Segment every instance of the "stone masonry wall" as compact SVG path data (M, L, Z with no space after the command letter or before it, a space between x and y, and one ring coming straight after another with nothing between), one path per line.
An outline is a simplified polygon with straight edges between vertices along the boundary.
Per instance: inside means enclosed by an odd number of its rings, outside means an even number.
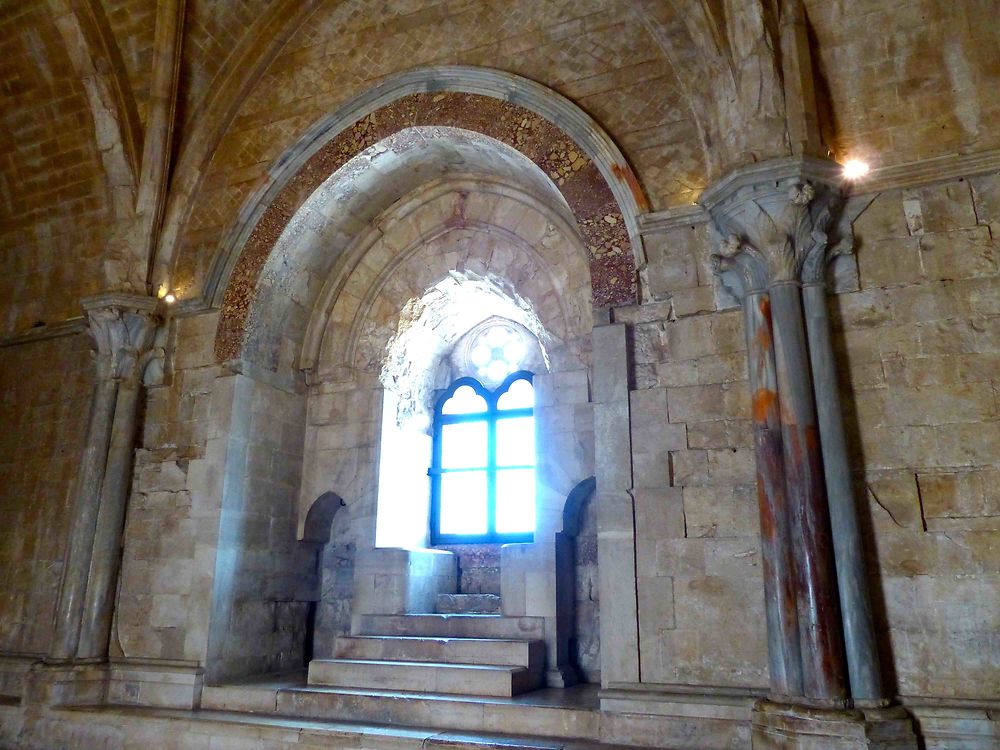
M583 506L579 530L574 540L574 634L570 644L572 660L580 673L581 678L584 682L601 684L600 639L600 616L597 537L597 506L593 495Z
M121 584L112 649L118 658L179 661L207 665L212 678L301 666L309 601L316 599L318 558L312 546L296 542L296 508L305 426L304 397L225 370L215 363L212 346L218 315L209 314L175 320L171 343L174 372L167 385L148 389L141 445L137 453L132 497L126 523Z
M236 374L219 530L206 680L212 682L303 667L309 603L318 599L319 556L313 545L296 542L296 502L302 464L306 398Z
M130 659L161 659L199 662L204 659L207 636L207 610L218 525L218 499L200 491L206 469L206 446L211 429L213 385L221 371L211 355L216 315L211 314L174 321L172 355L173 375L168 384L147 389L141 437L135 460L133 487L125 527L121 580L112 649L115 655Z
M323 547L319 597L316 611L312 646L314 658L334 658L335 637L350 635L353 597L356 544L342 533L347 524L338 524L335 516L334 529L330 543Z
M853 437L859 484L866 486L864 516L874 543L869 557L885 610L876 611L878 626L888 636L881 647L892 656L892 675L902 695L975 698L1000 693L1000 556L997 542L1000 525L1000 280L996 235L1000 227L1000 175L987 176L883 194L856 220L860 291L838 296L834 308L843 373L843 392L849 435Z
M0 455L0 559L0 654L42 655L48 651L55 608L57 604L76 469L79 463L90 403L93 372L87 336L80 334L0 349L4 365L0 370Z
M621 312L617 317L633 323L634 385L630 401L636 544L636 562L641 678L643 682L761 687L767 684L766 645L754 479L754 457L750 442L749 405L744 341L740 311L682 314L687 293L679 293L676 298ZM691 281L712 283L705 267L691 263ZM705 231L698 231L696 248L706 249Z

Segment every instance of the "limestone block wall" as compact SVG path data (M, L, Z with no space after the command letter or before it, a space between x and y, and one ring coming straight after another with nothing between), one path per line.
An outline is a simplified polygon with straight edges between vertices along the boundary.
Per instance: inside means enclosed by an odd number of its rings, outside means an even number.
M599 684L601 680L600 643L600 606L598 572L597 527L597 507L592 495L583 507L579 530L574 540L574 627L570 647L572 663L577 667L582 681Z
M737 687L763 687L767 685L766 642L754 480L754 459L750 441L749 406L744 340L739 310L711 313L688 311L668 300L617 312L617 319L631 323L634 380L629 402L631 431L640 673L642 682ZM692 256L689 292L682 299L711 284L711 279L693 256L708 247L703 231L681 230Z
M58 598L73 489L90 405L93 366L88 355L89 341L83 333L0 348L0 425L0 520L0 654L42 655L49 651L51 624Z
M310 602L317 598L319 559L315 546L296 542L296 513L305 431L304 394L261 382L217 364L213 353L216 313L176 319L171 337L172 375L164 386L148 389L141 444L137 453L132 497L126 522L120 592L112 643L113 655L128 660L180 662L205 667L208 680L301 666Z
M319 599L316 608L312 648L314 658L333 658L336 636L350 635L354 584L356 546L353 540L347 539L341 531L347 524L339 524L335 518L331 542L323 547Z
M844 371L843 390L849 431L853 438L871 540L870 559L885 610L875 613L887 637L881 647L891 655L893 677L903 696L990 697L1000 693L1000 559L997 544L1000 521L1000 290L997 238L1000 221L1000 175L990 175L913 189L881 193L856 222L860 291L839 295L833 308Z
M206 671L207 682L302 667L309 603L317 599L319 560L314 545L297 543L295 498L298 494L303 451L304 397L238 374L225 379L232 380L232 408L220 512Z
M563 529L563 512L567 497L575 485L594 473L594 423L587 372L583 370L571 370L537 375L534 381L536 389L536 404L535 409L537 440L538 529L549 533Z
M334 492L343 499L345 506L338 514L338 524L345 524L343 538L357 544L374 546L379 434L381 423L382 387L372 378L363 383L324 383L312 387L308 395L302 480L297 499L299 524L303 524L309 508L316 499L325 492Z
M120 659L160 659L201 663L205 654L212 566L218 528L218 501L204 486L205 471L222 471L208 468L207 450L213 417L213 389L221 370L211 353L216 314L177 319L171 330L172 376L166 384L147 389L140 441L135 458L133 485L125 525L120 589L112 640L112 653Z

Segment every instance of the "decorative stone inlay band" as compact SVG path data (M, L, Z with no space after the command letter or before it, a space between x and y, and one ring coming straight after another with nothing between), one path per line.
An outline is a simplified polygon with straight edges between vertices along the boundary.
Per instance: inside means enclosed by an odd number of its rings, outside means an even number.
M637 292L636 265L625 219L608 183L583 148L555 124L527 108L490 96L457 92L423 92L405 96L382 107L337 134L304 163L269 204L251 232L234 267L224 296L215 352L220 361L237 357L241 350L259 276L277 240L300 207L323 182L355 156L393 134L410 127L435 125L460 128L480 133L515 148L534 162L558 187L576 219L578 229L590 253L593 304L599 307L634 303Z

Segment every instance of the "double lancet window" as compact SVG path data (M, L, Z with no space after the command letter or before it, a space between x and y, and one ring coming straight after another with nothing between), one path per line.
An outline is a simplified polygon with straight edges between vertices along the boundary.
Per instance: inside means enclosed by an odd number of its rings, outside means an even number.
M431 531L432 544L533 541L535 522L535 438L534 393L531 373L522 370L509 373L493 391L473 377L458 378L435 404L432 465L429 472L432 486Z

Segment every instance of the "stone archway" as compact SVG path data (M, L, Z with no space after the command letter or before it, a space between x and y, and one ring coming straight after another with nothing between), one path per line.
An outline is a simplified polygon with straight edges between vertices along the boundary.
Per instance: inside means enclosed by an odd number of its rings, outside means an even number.
M361 613L429 611L425 599L439 584L412 583L412 571L446 585L451 573L441 557L397 548L381 554L375 547L377 470L374 462L382 411L380 364L406 304L452 273L480 273L535 310L555 366L540 378L538 421L551 443L539 465L538 530L535 543L504 548L503 612L508 617L533 619L544 632L551 685L570 684L576 680L566 658L570 624L558 604L567 594L557 570L572 563L558 537L565 498L580 479L593 473L593 437L588 380L592 307L635 301L637 265L629 229L633 223L637 192L623 208L605 178L608 156L590 144L594 157L538 112L476 92L406 93L387 102L374 101L369 115L339 130L331 126L292 149L258 202L245 208L242 240L219 254L216 299L222 306L214 354L246 377L284 391L303 413L304 443L298 509L300 539L313 499L334 492L346 502L337 522L358 545L354 601ZM393 586L400 599L391 601L364 583L402 570ZM622 161L611 175L630 176ZM452 240L465 244L459 252L445 247ZM250 398L259 399L260 388L249 387Z
M282 234L297 230L292 220L318 189L342 168L356 178L359 165L347 166L367 149L410 128L440 126L477 133L511 148L541 172L563 199L590 254L593 302L598 307L635 301L637 293L636 271L644 264L636 217L648 204L639 183L616 147L590 118L561 96L519 77L483 69L433 68L410 72L386 82L313 127L272 170L273 177L246 206L215 260L205 291L222 309L215 351L221 361L239 356L248 329L258 281Z

